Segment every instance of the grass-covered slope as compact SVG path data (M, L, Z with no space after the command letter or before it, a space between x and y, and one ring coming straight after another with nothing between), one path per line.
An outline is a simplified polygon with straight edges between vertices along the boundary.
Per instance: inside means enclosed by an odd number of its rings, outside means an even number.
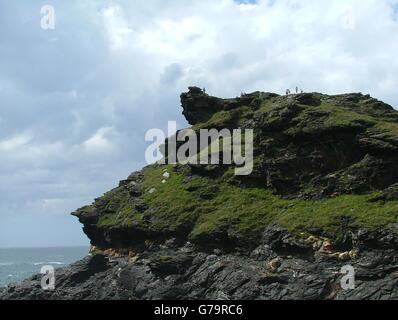
M398 220L398 113L391 107L370 97L359 94L332 96L317 94L305 94L286 96L258 92L233 99L221 99L209 96L196 88L192 88L181 96L184 114L195 130L203 128L252 128L255 134L254 169L252 175L245 177L236 177L232 166L151 165L132 175L115 189L95 201L93 205L85 207L74 213L84 225L84 229L94 245L106 247L128 247L148 242L161 241L174 237L181 241L189 240L204 246L246 246L258 242L264 229L271 223L275 222L298 236L321 234L339 240L347 230L387 228Z

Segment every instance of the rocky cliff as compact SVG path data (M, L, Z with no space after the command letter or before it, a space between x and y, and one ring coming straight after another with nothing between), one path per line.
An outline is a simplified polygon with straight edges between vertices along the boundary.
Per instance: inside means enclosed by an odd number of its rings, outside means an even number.
M249 176L236 176L232 165L154 164L132 174L115 188L85 207L73 213L79 220L93 247L87 258L67 268L57 270L56 291L43 291L40 287L40 277L36 276L18 285L11 285L0 294L1 299L36 299L40 298L69 299L371 299L398 299L398 112L388 105L369 96L357 93L332 96L316 93L281 96L272 93L256 92L232 99L225 99L209 96L199 88L191 87L181 98L183 113L195 132L205 128L254 129L254 170ZM341 287L341 266L351 265L355 271L355 289L345 290Z

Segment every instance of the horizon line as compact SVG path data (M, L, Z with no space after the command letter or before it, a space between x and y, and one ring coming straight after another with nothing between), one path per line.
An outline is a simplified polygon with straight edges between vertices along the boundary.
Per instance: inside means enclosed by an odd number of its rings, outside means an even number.
M90 244L85 245L81 244L83 245L66 245L48 246L27 246L3 247L0 246L0 250L3 249L47 249L66 248L72 248L85 247L89 247L92 245Z

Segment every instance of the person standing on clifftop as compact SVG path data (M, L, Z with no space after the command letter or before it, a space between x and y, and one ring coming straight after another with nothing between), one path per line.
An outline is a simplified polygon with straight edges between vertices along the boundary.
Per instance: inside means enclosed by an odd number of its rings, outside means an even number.
M299 89L296 85L295 91L296 89L296 94L298 94Z

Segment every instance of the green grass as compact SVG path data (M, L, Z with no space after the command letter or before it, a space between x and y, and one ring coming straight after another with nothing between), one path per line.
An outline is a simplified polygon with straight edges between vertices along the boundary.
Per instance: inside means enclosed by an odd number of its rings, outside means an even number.
M394 122L392 122L380 121L382 122L378 122L375 126L375 128L379 130L380 133L384 133L390 136L398 136L398 123Z
M257 112L267 112L273 109L274 107L275 109L275 106L272 101L273 100L267 100L263 102L262 103L260 107Z
M133 224L139 223L142 219L142 215L135 210L134 205L130 202L129 197L126 191L123 187L118 187L106 193L104 196L97 200L97 204L105 214L100 216L98 223L98 227L108 227L116 225L129 226Z
M151 208L151 212L156 218L153 222L153 229L168 232L175 232L190 226L194 223L200 211L203 210L193 198L191 193L184 189L183 177L172 170L171 164L166 166L148 167L144 168L144 179L142 189L144 193L143 197L146 202ZM166 183L162 183L165 168L171 174ZM157 190L151 194L147 191L153 188Z
M254 111L252 107L246 106L239 107L241 108L230 110L225 111L220 111L212 115L212 116L207 122L198 124L193 126L192 129L195 130L211 128L217 128L215 129L224 128L230 128L235 129L241 127L244 122L252 118Z
M227 225L227 232L233 236L245 237L254 240L269 223L276 222L296 234L309 231L314 228L319 228L337 237L342 225L342 221L355 228L375 229L398 221L398 200L384 203L367 201L376 194L362 195L346 195L318 201L292 200L286 200L272 194L270 190L261 188L242 188L226 183L223 177L213 182L206 178L198 178L187 182L183 182L183 175L174 171L172 166L159 166L157 167L147 167L144 171L144 189L157 188L154 194L145 193L145 199L152 209L151 214L156 216L155 229L166 231L175 231L189 225L191 239L215 232L222 225ZM198 196L199 191L216 184L218 192L210 199L203 199ZM161 183L163 171L166 167L171 174L166 184Z
M302 111L292 120L300 124L300 127L293 126L284 132L289 135L293 135L297 133L305 133L309 134L318 133L322 131L325 132L333 130L342 130L346 128L351 130L374 126L377 122L370 116L361 114L322 102L321 106L308 106L300 105ZM314 112L318 113L321 112L325 115L314 117L310 114Z
M330 115L324 125L334 126L332 125L343 126L355 126L359 123L366 123L371 131L375 133L384 133L388 135L394 136L398 136L398 123L393 121L386 121L368 114L358 113L357 112L348 110L344 108L338 107L324 103L320 107L321 110L329 111Z
M309 133L327 129L357 128L362 127L366 127L376 134L378 133L382 133L393 136L398 136L398 123L381 120L371 115L356 112L353 110L339 106L335 106L326 102L322 102L321 106L301 106L303 110L294 120L300 123L308 125L300 130ZM319 111L328 112L327 116L314 120L308 116L310 112L316 112ZM294 133L298 129L293 127L286 131L286 133Z

